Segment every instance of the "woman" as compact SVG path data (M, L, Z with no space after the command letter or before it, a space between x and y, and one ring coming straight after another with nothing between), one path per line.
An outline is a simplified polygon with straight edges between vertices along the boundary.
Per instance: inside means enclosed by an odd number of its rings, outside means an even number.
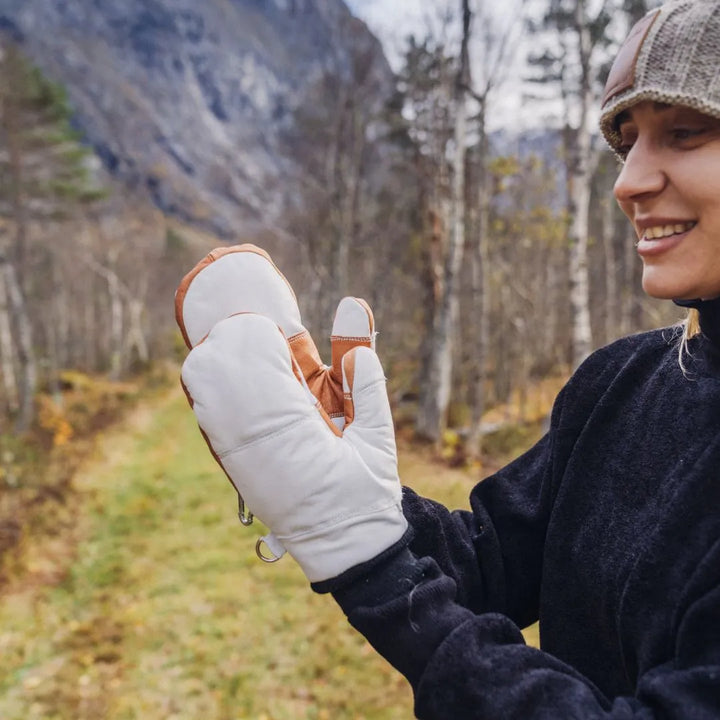
M392 440L380 366L366 347L349 352L342 362L351 423L340 438L305 420L287 366L267 385L263 413L251 412L253 397L236 380L227 358L247 347L276 346L262 359L248 350L240 362L249 376L264 377L293 361L265 318L240 315L220 323L190 355L182 373L199 420L235 485L251 497L250 503L303 568L317 592L332 592L352 623L412 684L418 719L649 718L720 719L720 298L720 208L720 0L669 2L637 23L619 54L607 84L600 123L604 136L624 162L614 192L637 232L646 293L692 307L683 342L674 330L660 330L626 338L594 353L575 373L555 402L549 432L532 450L472 490L470 511L453 513L405 488L400 519ZM542 650L526 646L519 629L539 619ZM222 437L229 423L244 425L232 439ZM267 418L294 417L280 427Z

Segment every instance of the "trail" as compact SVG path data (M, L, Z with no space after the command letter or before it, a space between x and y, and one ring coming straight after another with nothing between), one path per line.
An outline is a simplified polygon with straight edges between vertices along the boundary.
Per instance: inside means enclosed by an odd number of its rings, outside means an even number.
M404 680L372 653L331 600L314 594L289 558L269 568L254 556L254 542L262 528L243 528L237 523L235 493L208 453L184 397L176 390L157 400L139 405L123 423L103 435L94 454L75 479L80 505L77 526L70 535L28 550L30 573L4 590L0 602L0 719L5 720L201 719L298 720L304 718L411 718L411 696Z
M405 720L413 716L409 685L354 632L331 599L313 594L298 568L288 557L269 567L256 559L253 546L263 527L242 528L237 521L235 493L209 454L179 388L140 405L99 439L97 450L74 479L79 505L74 531L28 547L29 573L5 589L0 599L0 719L5 720L353 720ZM476 478L465 471L444 468L421 454L401 451L400 471L404 482L455 507L463 505Z

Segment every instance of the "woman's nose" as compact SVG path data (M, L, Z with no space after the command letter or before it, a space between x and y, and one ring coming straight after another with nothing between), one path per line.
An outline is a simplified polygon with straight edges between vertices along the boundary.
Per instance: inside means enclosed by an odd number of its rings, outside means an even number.
M667 178L661 164L660 153L646 143L636 142L629 151L613 189L615 197L619 203L640 200L654 195L662 191L666 184Z

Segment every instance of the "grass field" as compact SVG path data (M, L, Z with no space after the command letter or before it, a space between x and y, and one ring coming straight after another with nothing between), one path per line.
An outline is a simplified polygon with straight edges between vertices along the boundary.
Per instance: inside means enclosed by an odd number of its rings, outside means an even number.
M152 406L142 406L120 427L108 432L76 481L81 504L78 523L70 537L59 537L27 550L28 573L8 586L0 599L0 719L5 720L241 720L365 719L402 720L413 717L410 687L348 625L333 600L312 594L304 577L289 558L269 567L257 561L253 549L258 530L241 528L235 516L235 494L207 451L184 398L174 391ZM416 453L401 453L401 477L414 487L455 507L464 505L474 478L470 473L444 468Z

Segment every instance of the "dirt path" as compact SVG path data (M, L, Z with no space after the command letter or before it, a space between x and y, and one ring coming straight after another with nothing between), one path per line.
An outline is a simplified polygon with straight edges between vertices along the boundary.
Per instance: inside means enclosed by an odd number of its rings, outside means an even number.
M5 720L350 720L406 720L412 716L410 687L347 624L343 615L330 599L313 594L297 567L288 559L269 567L256 560L253 544L263 527L243 528L237 523L235 493L209 455L184 397L178 390L141 405L101 439L96 452L76 477L78 517L73 531L28 548L29 574L5 589L0 600L0 719ZM476 478L466 472L444 468L409 450L401 454L401 478L418 489L453 506L463 505Z
M142 405L118 427L109 431L75 480L80 505L73 531L28 549L29 573L5 589L0 600L0 717L4 720L96 720L111 719L194 720L280 720L366 718L376 720L412 717L410 693L404 680L371 652L362 639L350 629L338 608L327 598L312 594L297 567L289 559L269 568L254 558L254 541L262 528L243 529L237 522L234 492L210 457L182 394L173 392L151 404Z

